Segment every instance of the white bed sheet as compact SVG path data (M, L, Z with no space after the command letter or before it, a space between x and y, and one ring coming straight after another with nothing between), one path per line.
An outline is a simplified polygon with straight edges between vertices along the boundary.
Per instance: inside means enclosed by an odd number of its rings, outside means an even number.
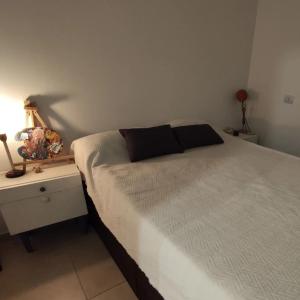
M194 149L182 154L171 155L136 163L126 163L101 165L93 168L93 201L103 221L148 277L151 283L160 293L167 300L300 300L300 159L255 145L223 134L226 144Z

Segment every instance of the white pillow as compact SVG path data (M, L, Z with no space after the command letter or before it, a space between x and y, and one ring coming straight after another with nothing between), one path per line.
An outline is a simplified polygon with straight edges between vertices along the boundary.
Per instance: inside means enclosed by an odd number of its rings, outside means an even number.
M125 141L117 129L112 131L108 131L91 135L80 138L72 142L71 147L74 153L75 161L79 168L86 178L91 175L91 170L92 168L101 164L113 164L125 162L129 162L128 153L126 147Z

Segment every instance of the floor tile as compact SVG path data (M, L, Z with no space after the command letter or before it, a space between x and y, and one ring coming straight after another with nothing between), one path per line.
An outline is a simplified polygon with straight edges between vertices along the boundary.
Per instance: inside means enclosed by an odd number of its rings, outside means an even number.
M102 294L101 294L91 300L137 300L137 298L127 283L124 283Z
M68 246L72 241L78 241L80 244L80 240L85 238L86 234L84 235L82 223L81 225L77 219L53 225L49 227L43 228L34 232L31 237L33 247L37 249L37 251L46 253L61 252L65 253ZM95 234L92 229L90 233Z
M88 234L84 234L81 225L75 222L67 222L37 231L32 234L32 242L35 249L34 253L27 253L24 249L20 241L17 237L0 237L0 248L2 263L4 270L0 274L0 287L5 286L5 288L0 288L0 300L36 300L57 300L64 299L81 300L86 298L90 299L126 281L96 233L92 229Z
M79 281L75 272L71 261L66 255L57 253L49 254L45 255L44 253L37 251L33 253L26 253L19 242L15 238L8 241L0 242L3 270L0 274L0 299L3 300L56 300L64 300L68 299L77 300L84 300L85 296L83 292Z
M73 240L69 245L70 249L68 251L85 293L89 299L125 281L125 279L108 252L96 233L92 232L80 239L80 242Z

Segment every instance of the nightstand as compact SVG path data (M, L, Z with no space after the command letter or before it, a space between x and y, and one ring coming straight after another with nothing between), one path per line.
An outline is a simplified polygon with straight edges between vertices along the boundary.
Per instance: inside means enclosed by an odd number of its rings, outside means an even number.
M59 164L59 165L44 167L43 172L37 173L30 171L22 177L11 179L6 178L4 173L0 173L0 208L5 222L11 235L19 234L27 251L33 251L29 238L27 233L35 229L66 220L87 215L87 209L83 191L80 173L75 164Z
M257 144L258 142L258 137L257 135L252 133L253 134L248 134L240 133L238 137L239 138L244 140L250 142Z
M249 133L247 134L243 133L239 133L239 135L237 136L234 135L234 132L239 132L237 131L236 131L232 128L228 127L228 128L223 129L224 132L235 137L239 138L243 140L257 144L258 144L258 136L254 133Z

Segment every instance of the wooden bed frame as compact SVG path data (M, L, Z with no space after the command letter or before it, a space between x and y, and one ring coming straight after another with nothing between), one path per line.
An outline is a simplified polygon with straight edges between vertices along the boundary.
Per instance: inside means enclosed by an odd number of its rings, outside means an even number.
M117 240L113 234L110 231L104 224L99 216L94 204L87 192L86 184L83 181L83 187L88 209L89 215L89 222L93 226L103 242L126 279L139 300L165 300L154 287L150 283L144 272L142 271L136 263L128 254L121 244Z

